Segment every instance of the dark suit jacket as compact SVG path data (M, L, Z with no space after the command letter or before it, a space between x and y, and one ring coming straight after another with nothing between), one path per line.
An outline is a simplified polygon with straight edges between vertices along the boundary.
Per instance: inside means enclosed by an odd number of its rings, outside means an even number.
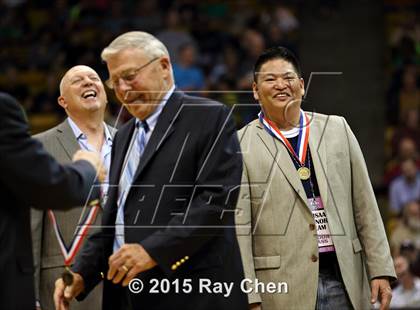
M0 195L1 199L0 220L0 309L19 310L34 309L35 305L33 282L33 267L30 224L30 206L47 209L66 209L72 206L84 204L89 195L96 173L92 166L86 161L79 161L73 165L65 166L60 165L42 148L41 143L30 137L27 124L22 109L14 99L8 95L0 92Z
M240 290L239 284L243 277L243 270L234 228L234 213L242 171L242 162L235 128L228 109L221 104L206 99L188 96L176 90L166 104L143 154L125 205L125 243L140 243L157 263L157 267L137 275L146 286L141 294L133 294L105 279L103 309L122 309L121 300L128 299L129 306L123 307L133 309L248 309L246 297ZM86 294L101 280L100 272L106 273L108 269L107 261L112 252L115 219L117 211L118 185L109 188L109 198L103 214L103 228L101 233L90 237L77 260L73 269L83 276ZM119 129L114 140L110 173L110 184L118 184L126 151L136 123L133 119ZM181 288L184 279L192 279L193 290L190 294L176 293L174 286L168 294L148 294L150 279L179 279ZM233 292L227 298L220 294L199 293L197 281L201 278L207 278L214 282L235 282Z

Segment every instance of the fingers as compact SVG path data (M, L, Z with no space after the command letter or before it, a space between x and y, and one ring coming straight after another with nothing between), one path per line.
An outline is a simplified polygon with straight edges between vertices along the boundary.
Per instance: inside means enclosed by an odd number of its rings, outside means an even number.
M70 286L65 287L64 292L64 297L66 300L70 300L74 298L76 296L75 292L74 285L70 285Z
M72 273L74 277L73 280L73 284L70 286L66 286L62 278L57 279L55 283L54 298L54 303L56 310L65 310L69 309L69 302L75 297L81 293L84 289L84 281L80 274L76 273Z
M65 289L65 285L62 279L60 278L55 282L54 301L55 309L58 310L67 310L69 305L67 301L65 300L64 293Z
M102 182L105 180L106 173L106 169L103 165L102 160L99 154L95 152L92 152L84 150L78 150L73 156L73 161L81 160L85 160L91 163L91 164L95 169L96 170L99 181Z
M117 264L118 260L119 259L121 255L121 252L122 246L119 250L110 256L108 261L109 267L108 273L107 274L107 278L108 280L112 280L118 271L118 268L120 268L122 264Z
M136 245L128 244L124 244L117 252L110 256L109 261L109 268L107 276L108 280L112 280L115 284L121 282L131 270L133 266L135 266L140 258L136 250Z
M389 309L390 304L392 296L392 291L390 287L388 286L382 286L384 287L380 287L380 304L381 302L380 310L385 310Z
M110 279L115 284L120 282L126 275L130 271L131 266L135 264L134 259L133 261L131 250L129 245L123 245L117 252L110 256L109 261L109 269L107 277L109 281Z
M138 265L134 265L127 273L124 280L122 284L123 287L128 286L128 285L132 279L136 276L142 271L140 267Z
M124 264L122 267L118 268L118 272L117 273L112 280L113 283L115 284L120 283L123 278L124 278L127 273L127 272L129 269Z
M139 273L152 268L158 264L149 256L149 255L141 245L137 244L124 244L117 252L110 256L108 263L109 263L109 268L107 276L108 280L112 280L114 284L115 283L120 283L124 278L123 286L127 286L131 280Z
M374 281L371 282L371 304L372 304L376 303L378 295L379 286L379 282L374 280Z
M390 302L392 297L392 291L390 287L390 284L388 279L375 279L371 281L371 304L375 303L378 299L379 296L380 308L380 310L385 310L389 309Z

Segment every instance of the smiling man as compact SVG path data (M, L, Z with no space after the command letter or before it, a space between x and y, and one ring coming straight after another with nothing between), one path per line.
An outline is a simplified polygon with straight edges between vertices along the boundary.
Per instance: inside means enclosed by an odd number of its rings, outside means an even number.
M109 73L108 86L112 88L121 104L129 111L133 118L121 127L115 137L112 152L109 198L104 210L102 230L89 239L73 267L74 284L66 287L61 279L56 282L55 301L58 308L66 308L66 302L75 297L82 300L104 278L103 309L189 309L193 310L208 309L247 309L246 295L240 291L239 285L243 278L243 270L234 225L234 214L242 170L242 163L235 127L228 108L222 104L203 98L189 96L175 88L172 67L166 47L152 35L144 32L129 32L119 36L102 51L102 59L106 62ZM235 283L228 295L225 291L200 291L200 279L207 279L213 283ZM143 291L135 293L126 286L134 279L144 283Z
M237 208L238 235L246 278L251 282L276 283L287 283L287 292L276 293L260 292L251 285L247 288L250 308L267 310L286 309L370 309L370 303L381 302L381 310L389 307L391 292L389 280L396 278L384 229L361 150L356 139L344 118L305 112L300 108L305 90L299 63L290 51L280 46L266 50L257 60L254 70L253 94L261 107L259 118L245 126L239 133L244 163L241 192Z
M104 115L107 102L107 98L102 81L96 72L88 66L78 65L67 71L60 82L60 95L57 102L65 111L68 116L66 120L57 126L34 137L42 142L47 151L62 163L70 162L73 155L79 149L95 152L100 154L107 171L109 171L112 141L115 130L104 123ZM46 211L33 209L31 218L35 269L35 285L39 308L45 310L54 309L52 294L54 287L55 280L60 276L64 269L64 258L61 252L52 223ZM55 219L60 230L63 241L69 247L74 237L74 233L81 217L83 208L79 207L65 212L54 212ZM99 286L84 302L72 304L72 309L101 309L101 290ZM108 177L107 175L102 188L102 198L106 197ZM101 211L96 217L96 224L100 225Z

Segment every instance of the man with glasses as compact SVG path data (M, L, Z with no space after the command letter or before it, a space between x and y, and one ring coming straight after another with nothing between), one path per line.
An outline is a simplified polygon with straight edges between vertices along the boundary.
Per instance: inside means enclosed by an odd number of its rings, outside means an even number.
M60 95L57 102L65 111L68 117L59 125L35 136L38 140L42 142L47 151L62 163L69 162L76 151L82 149L100 154L105 167L109 171L111 156L112 139L116 130L104 123L104 116L107 103L107 98L103 84L97 72L88 66L78 65L68 70L60 81ZM40 309L55 309L51 296L51 292L56 279L60 276L64 268L64 259L55 232L53 223L48 215L47 211L33 209L31 214L32 234L34 253L35 277L36 296L38 300ZM81 222L82 216L89 212L83 213L84 208L80 207L64 212L54 212L55 220L60 230L62 239L69 248L74 240L76 228ZM93 310L101 308L101 287L97 287L83 303L72 303L72 309L88 309ZM102 201L106 200L108 174L102 186ZM100 225L102 213L100 210L93 224Z
M290 51L280 46L266 50L258 59L254 68L253 94L262 108L258 118L239 131L244 163L242 184L237 213L238 234L246 278L249 279L249 303L251 309L275 310L280 309L369 309L378 299L382 309L388 308L391 298L390 280L395 279L395 273L385 232L361 150L356 139L344 118L305 112L300 108L305 90L298 61ZM270 282L283 283L282 291L271 292L262 290L255 285L258 280L266 285Z
M166 47L158 40L146 32L128 32L116 38L102 53L102 59L106 62L109 73L108 86L113 89L119 101L134 117L119 129L113 142L109 194L103 217L103 227L101 232L90 237L73 267L74 283L66 287L61 279L57 280L54 298L57 307L64 307L72 297L82 299L104 278L103 309L247 309L246 295L240 290L239 282L243 279L242 265L234 227L234 211L238 195L242 164L235 128L228 109L221 104L207 99L188 96L175 88L171 63ZM235 284L223 292L199 286L203 279L210 282L212 287L218 283ZM143 291L134 293L140 287ZM136 285L127 287L130 282Z

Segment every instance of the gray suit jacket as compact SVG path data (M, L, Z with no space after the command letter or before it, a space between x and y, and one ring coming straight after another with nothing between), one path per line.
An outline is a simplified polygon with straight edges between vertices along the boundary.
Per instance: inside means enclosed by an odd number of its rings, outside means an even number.
M288 286L288 293L277 293L252 293L248 295L249 303L262 302L263 310L290 309L314 309L317 295L319 259L314 262L313 256L319 256L316 234L311 228L315 224L304 189L287 150L281 142L271 136L263 127L257 119L239 131L244 163L243 176L236 220L239 240L246 278L267 282L286 282ZM354 308L364 310L370 308L370 295L368 279L380 276L396 277L383 225L362 153L355 137L344 118L319 114L314 114L310 129L309 143L320 192L329 223L344 284Z
M64 259L61 253L58 242L54 233L54 230L46 211L31 209L31 221L33 248L35 271L35 293L36 299L40 301L43 310L50 310L54 309L53 297L54 287L56 279L60 277L64 267ZM46 131L35 136L43 145L48 152L52 155L61 163L67 163L71 161L73 155L80 147L67 120L62 123ZM79 222L83 207L72 209L68 211L54 211L55 216L63 237L67 245L72 240L76 227ZM101 309L102 299L102 289L99 285L87 299L82 302L73 302L70 309ZM100 225L102 214L99 212L95 221L94 225ZM107 126L112 136L115 134L115 129L109 126Z

